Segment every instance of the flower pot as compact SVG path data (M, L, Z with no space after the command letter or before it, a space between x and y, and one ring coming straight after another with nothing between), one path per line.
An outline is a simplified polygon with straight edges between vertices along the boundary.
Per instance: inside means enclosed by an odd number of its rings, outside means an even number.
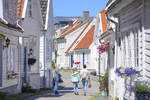
M35 64L36 60L35 58L28 58L28 65L30 66Z
M136 100L150 100L150 93L148 92L136 92Z

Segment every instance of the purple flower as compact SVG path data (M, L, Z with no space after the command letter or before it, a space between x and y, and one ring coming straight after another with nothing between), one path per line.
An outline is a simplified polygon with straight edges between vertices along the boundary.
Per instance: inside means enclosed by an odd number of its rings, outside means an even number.
M125 70L125 74L128 75L132 75L136 74L136 70L135 70L132 68L126 68Z
M102 91L106 89L102 88L99 90Z
M131 69L130 68L126 68L125 70L125 74L130 75L131 73Z
M119 76L121 76L121 72L120 71L121 67L117 68L116 67L115 73Z

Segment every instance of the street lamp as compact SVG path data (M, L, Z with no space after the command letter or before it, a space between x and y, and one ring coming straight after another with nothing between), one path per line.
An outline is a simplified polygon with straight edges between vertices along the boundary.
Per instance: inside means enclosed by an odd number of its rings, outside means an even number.
M33 51L32 49L29 49L29 55L28 53L29 56L32 55Z
M4 44L3 49L8 48L9 44L10 46L10 42L9 38L6 38L5 42L5 46Z

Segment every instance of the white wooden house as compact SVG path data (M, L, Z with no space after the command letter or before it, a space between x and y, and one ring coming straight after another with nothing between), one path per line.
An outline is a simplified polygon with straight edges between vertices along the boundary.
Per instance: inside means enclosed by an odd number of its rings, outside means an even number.
M20 89L18 89L18 85L20 80L20 75L21 63L20 59L22 55L20 53L20 48L21 44L20 37L22 36L23 32L22 28L18 25L17 20L17 0L0 0L0 92L4 92L8 93L13 94L20 92ZM10 7L11 5L11 9Z
M40 8L40 1L38 0L18 0L18 17L18 21L21 27L23 28L24 32L22 38L23 42L23 46L22 51L21 53L25 56L22 57L23 60L22 65L22 78L23 78L22 82L24 86L30 86L34 89L39 89L40 87L40 74L39 57L39 43L41 31L41 26L43 25L42 20ZM30 58L34 58L36 60L34 64L33 65L29 65L28 63Z
M70 55L72 54L73 58L74 64L77 62L79 62L79 64L77 65L73 65L76 66L80 69L84 68L83 67L83 64L86 64L87 65L87 69L90 70L96 70L98 67L98 60L97 62L96 57L98 54L97 49L93 41L94 39L95 22L95 19L91 20L93 21L88 21L86 25L82 31L76 38L72 43L68 49L67 50L67 54Z
M53 14L53 4L52 0L40 0L40 6L42 14L43 26L41 30L40 41L40 76L42 80L41 81L41 86L44 87L51 88L52 86L52 80L53 78L52 71L53 73L52 68L52 54L53 46L52 48L53 40L52 41L53 37L53 36L55 32L54 31Z
M107 33L108 29L108 25L105 12L105 9L104 9L100 12L99 12L96 18L96 24L95 33L95 37L94 41L97 47L98 50L99 47L100 46L106 43L106 42L110 42L110 37ZM104 75L106 71L107 68L108 70L109 63L108 52L109 50L107 49L106 51L100 54L99 55L99 64L98 71L99 69L98 74L99 72L100 76L104 76Z
M116 25L115 26L114 33L113 33L115 37L115 56L114 67L112 71L112 73L114 73L114 70L121 65L122 65L127 68L128 67L133 68L139 70L141 70L140 77L134 78L133 79L129 77L125 78L126 77L123 78L119 77L115 74L111 74L112 79L113 83L109 85L112 87L111 93L111 100L115 100L116 96L117 97L121 100L127 99L128 100L135 100L135 92L133 91L129 91L134 85L135 87L135 81L139 80L144 81L144 80L148 81L150 80L149 65L150 63L149 58L150 53L149 46L150 46L149 39L150 19L149 21L150 14L149 16L150 10L149 12L150 5L150 1L148 0L122 0L110 0L106 8L107 12L108 19L112 26Z
M98 51L96 46L94 42L94 38L95 24L96 19L94 19L90 21L84 21L82 24L80 20L81 19L76 19L71 25L71 22L68 26L57 32L61 32L57 39L57 64L59 67L68 68L70 69L71 68L74 66L76 66L80 69L82 69L83 64L85 64L87 65L89 70L98 70Z
M82 24L80 19L76 19L78 20L75 20L72 24L67 26L67 27L62 30L61 31L60 36L57 37L57 66L65 68L71 68L71 65L73 68L73 60L70 56L66 55L67 50L72 43L84 28L86 24ZM70 60L71 62L71 63L69 62Z

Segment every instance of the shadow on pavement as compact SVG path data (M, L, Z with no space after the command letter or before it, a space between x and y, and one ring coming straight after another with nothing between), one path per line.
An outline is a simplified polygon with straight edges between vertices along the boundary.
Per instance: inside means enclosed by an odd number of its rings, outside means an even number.
M69 93L73 93L73 88L71 87L66 87L61 90L59 90L59 93L63 95Z
M30 99L24 99L27 100L36 100L42 98L46 99L47 98L54 98L62 96L69 93L73 93L73 88L71 87L65 87L62 89L57 91L60 93L57 95L56 95L53 93L49 93L37 96L29 98Z

